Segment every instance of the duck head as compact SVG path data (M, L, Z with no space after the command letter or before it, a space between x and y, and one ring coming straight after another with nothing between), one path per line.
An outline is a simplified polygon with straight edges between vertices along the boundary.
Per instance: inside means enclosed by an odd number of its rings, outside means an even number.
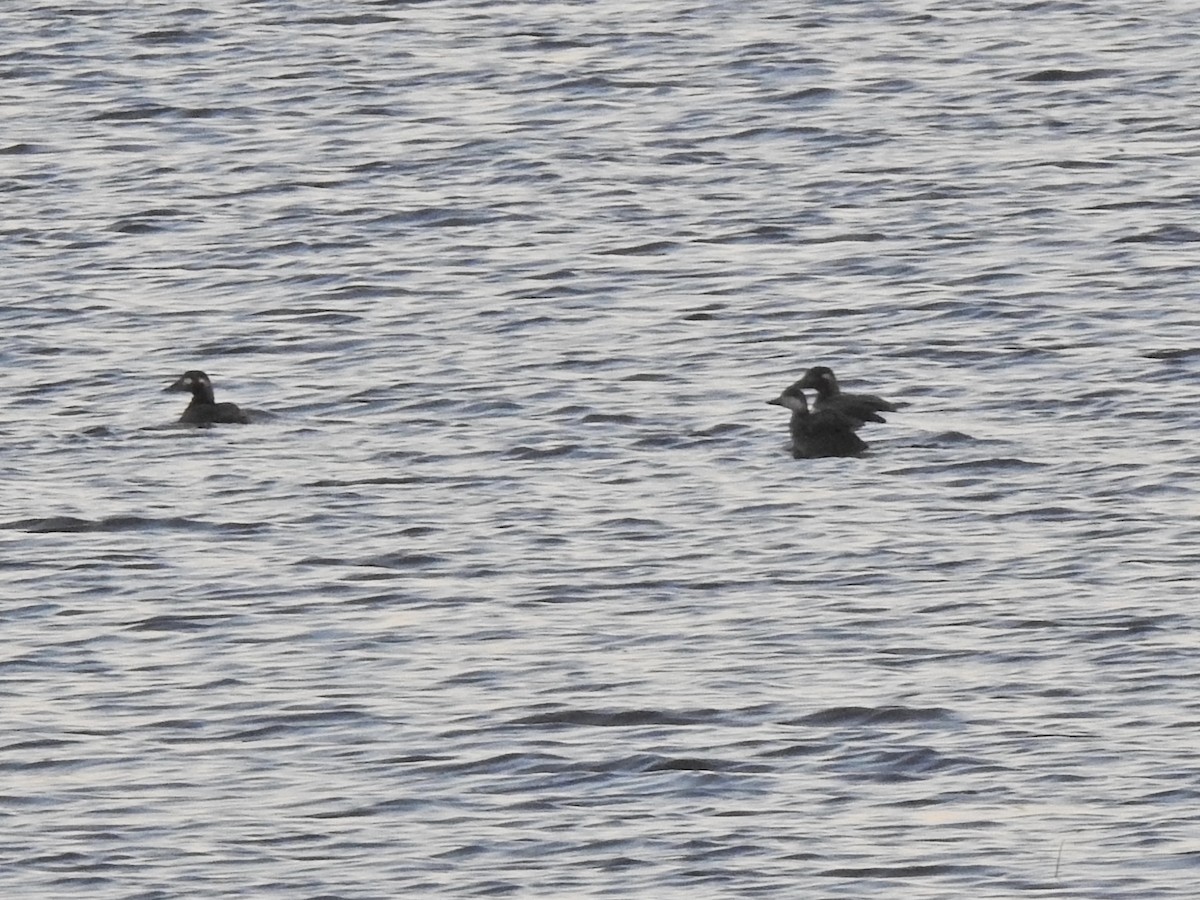
M826 366L817 366L809 369L797 384L803 388L815 389L821 397L837 394L839 390L838 382L832 370Z
M806 397L803 391L802 382L797 382L784 390L777 398L765 402L771 405L777 405L798 413L804 414L808 413L808 406Z
M210 379L204 372L197 370L192 370L184 373L181 377L168 387L163 392L182 392L191 393L196 401L213 403L213 390Z

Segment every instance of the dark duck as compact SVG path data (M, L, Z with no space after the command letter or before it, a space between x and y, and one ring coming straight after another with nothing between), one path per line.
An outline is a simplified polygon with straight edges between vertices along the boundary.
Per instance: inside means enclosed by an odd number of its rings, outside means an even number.
M801 389L813 389L816 393L814 408L817 412L835 410L861 422L886 422L879 412L894 412L900 408L896 405L873 394L848 393L842 392L836 377L831 369L825 366L818 366L809 369L794 386Z
M801 382L797 382L784 390L778 398L766 402L770 404L781 406L791 411L790 429L792 440L792 453L795 458L811 458L857 456L867 450L868 445L854 433L863 422L836 409L819 409L810 412Z
M249 422L248 418L237 405L229 402L215 403L213 388L209 378L203 371L193 370L184 373L178 380L164 390L168 392L191 392L192 398L179 421L185 424L199 425L218 424L245 424Z

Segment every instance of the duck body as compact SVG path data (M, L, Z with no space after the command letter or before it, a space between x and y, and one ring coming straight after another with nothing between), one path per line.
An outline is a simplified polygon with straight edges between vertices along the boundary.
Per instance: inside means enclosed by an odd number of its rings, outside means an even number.
M250 420L237 405L229 402L216 403L210 379L203 371L192 370L185 373L175 382L164 390L168 392L184 392L191 393L192 399L179 420L183 424L199 425L220 424L247 424Z
M792 414L789 425L792 439L792 453L795 458L812 458L856 456L866 451L869 446L854 432L862 425L861 421L838 410L830 408L811 411L799 381L783 391L779 397L766 402L791 410Z
M872 394L848 393L842 392L833 371L827 366L818 366L809 369L797 383L797 387L813 389L817 394L814 407L817 411L834 410L842 413L863 423L870 422L883 423L887 421L878 413L898 411L899 407L892 403Z

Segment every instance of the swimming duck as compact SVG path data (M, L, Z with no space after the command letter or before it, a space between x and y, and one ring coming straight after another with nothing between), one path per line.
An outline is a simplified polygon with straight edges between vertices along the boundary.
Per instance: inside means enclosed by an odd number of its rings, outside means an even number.
M180 419L181 423L197 425L218 424L245 424L250 421L237 405L228 402L216 403L210 379L203 371L192 370L185 373L175 382L164 390L167 392L191 392L192 399Z
M835 409L828 408L810 412L800 381L783 390L779 397L766 402L791 410L790 430L792 439L792 453L795 458L809 458L855 456L867 450L868 445L853 432L863 424L860 420Z
M817 366L809 369L797 383L795 387L815 389L817 396L813 408L818 411L834 409L861 422L874 422L883 423L887 421L878 413L882 411L892 412L900 409L896 405L877 396L869 394L843 393L832 370L825 366Z

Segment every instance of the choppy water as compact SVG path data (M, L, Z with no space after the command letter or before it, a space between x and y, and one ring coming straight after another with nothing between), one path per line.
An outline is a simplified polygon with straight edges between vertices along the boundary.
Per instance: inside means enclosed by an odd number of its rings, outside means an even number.
M1200 12L1194 4L667 3L146 3L0 6L4 292L0 488L4 740L0 741L0 888L30 898L543 896L734 897L1193 897L1200 860L1197 613L1200 204ZM786 415L763 403L815 362L909 407L866 431L868 457L797 462L786 453ZM187 368L204 368L257 422L197 431L174 426L184 401L160 390Z

